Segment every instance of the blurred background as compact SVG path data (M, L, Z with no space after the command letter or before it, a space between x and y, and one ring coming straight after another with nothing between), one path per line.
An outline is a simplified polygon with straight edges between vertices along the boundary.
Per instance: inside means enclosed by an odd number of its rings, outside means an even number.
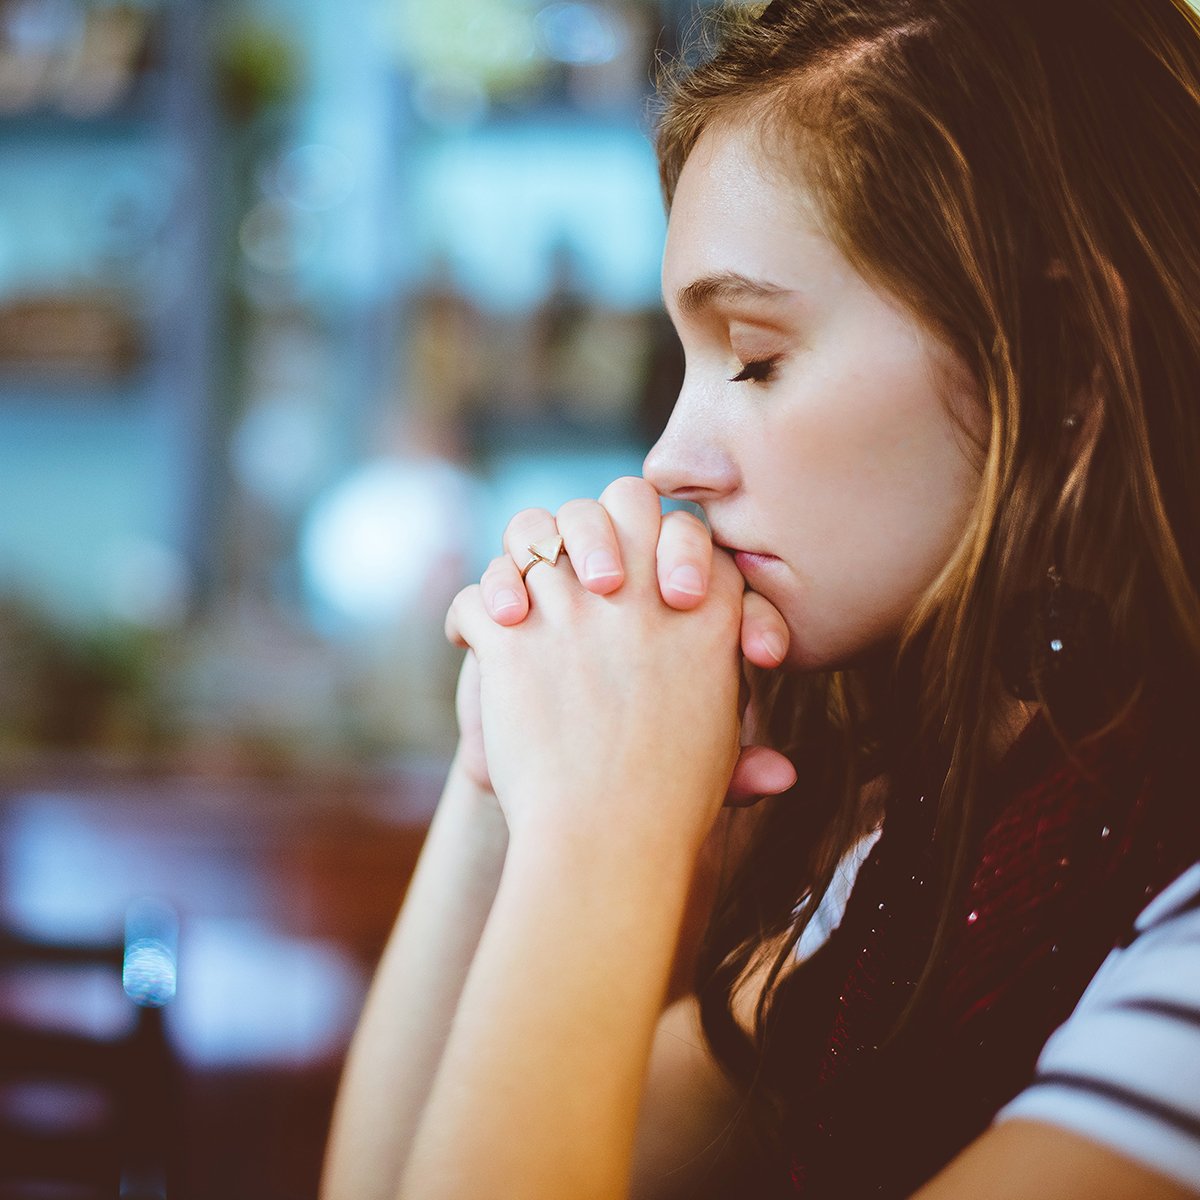
M119 1194L266 1199L312 1196L335 1078L369 973L402 894L454 741L452 698L458 659L440 637L445 604L492 556L511 512L598 491L639 464L673 402L682 362L657 294L664 217L648 130L655 61L676 54L702 7L698 0L238 0L0 0L0 922L5 946L0 981L0 1196L83 1196Z

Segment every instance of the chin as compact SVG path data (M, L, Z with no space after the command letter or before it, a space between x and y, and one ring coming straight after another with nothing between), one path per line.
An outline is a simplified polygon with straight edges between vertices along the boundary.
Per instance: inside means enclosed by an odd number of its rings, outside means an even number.
M779 669L783 670L789 673L804 674L826 673L840 670L844 668L845 664L836 659L832 659L821 656L801 656L789 654Z
M780 669L801 673L867 670L876 670L894 655L896 648L895 638L884 638L867 641L845 641L833 638L823 642L814 638L810 632L808 638L792 635L788 653Z
M799 673L812 673L839 670L845 665L845 659L828 648L814 644L811 639L806 640L793 636L790 643L787 656L779 669Z

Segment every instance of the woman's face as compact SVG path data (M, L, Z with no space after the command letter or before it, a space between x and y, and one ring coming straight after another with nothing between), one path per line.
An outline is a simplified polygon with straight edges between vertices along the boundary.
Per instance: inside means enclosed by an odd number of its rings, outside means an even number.
M866 282L818 227L810 194L771 168L748 131L723 126L706 131L684 165L673 202L663 267L665 302L687 353L686 377L670 422L645 461L645 476L662 494L702 505L717 543L733 551L749 586L780 609L792 634L788 664L804 670L847 666L897 633L920 596L946 563L962 533L981 481L976 457L952 414L956 411L978 443L986 442L987 418L964 364L894 300Z

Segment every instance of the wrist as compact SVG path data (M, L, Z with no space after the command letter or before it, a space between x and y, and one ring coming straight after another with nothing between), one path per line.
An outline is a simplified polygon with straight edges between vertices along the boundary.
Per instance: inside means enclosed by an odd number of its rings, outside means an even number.
M568 857L673 863L685 869L695 862L719 813L729 783L691 778L647 783L606 781L602 787L594 787L579 779L556 783L547 775L538 781L536 794L521 793L520 804L509 804L507 792L502 793L514 842L555 848L557 854ZM626 779L636 779L635 773L624 772Z
M479 783L473 772L465 764L461 746L451 761L441 805L461 813L474 837L503 854L509 839L508 826L492 789Z
M513 870L529 877L546 879L567 890L596 895L617 891L631 893L641 886L656 894L672 889L687 892L704 839L654 822L625 820L619 815L603 814L601 820L584 821L568 820L565 813L528 813L510 829L507 856Z

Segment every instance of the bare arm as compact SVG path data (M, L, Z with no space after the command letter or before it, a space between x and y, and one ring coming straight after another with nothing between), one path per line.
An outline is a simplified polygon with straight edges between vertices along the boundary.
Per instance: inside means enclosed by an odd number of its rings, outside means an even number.
M452 770L401 915L380 965L346 1069L336 1111L322 1191L323 1199L394 1197L413 1136L449 1033L450 1021L497 886L507 834L491 796L480 796L460 771ZM701 1200L739 1169L743 1148L735 1134L740 1099L709 1052L701 1030L697 998L687 995L666 1008L657 1023L635 1136L631 1200ZM448 938L439 926L443 920L456 936ZM455 876L470 881L466 887L455 883Z
M745 1147L739 1132L741 1097L712 1057L702 1033L697 997L687 996L670 1005L658 1022L637 1129L630 1194L631 1200L701 1200L705 1197L730 1194L730 1184L744 1166Z
M507 828L493 797L484 793L455 759L403 907L379 967L349 1054L335 1111L322 1186L322 1200L393 1200L419 1117L426 1102L467 973L497 889L507 841Z
M698 997L689 993L668 1006L658 1022L638 1124L630 1196L632 1200L701 1200L738 1194L753 1195L744 1182L754 1176L754 1152L746 1133L753 1116L745 1110L743 1093L732 1083L714 1057L703 1032ZM755 808L727 808L708 839L697 866L701 910L707 914L722 877L750 847L754 830L775 803L770 798ZM775 954L765 949L732 999L732 1015L745 1033L752 1036L756 1006Z
M998 1124L982 1135L914 1196L912 1200L1195 1200L1196 1193L1116 1152L1069 1131L1038 1122L1014 1119Z
M528 1200L616 1198L627 1195L634 1136L646 1070L687 892L694 853L689 847L650 846L631 829L628 847L605 847L531 827L527 842L515 830L502 882L465 987L454 1024L399 1194L426 1200L477 1195L484 1179L492 1196Z
M695 997L686 997L670 1007L659 1022L639 1125L630 1200L693 1200L739 1193L733 1183L747 1166L745 1145L738 1137L739 1097L720 1071L703 1040ZM1199 1193L1107 1147L1064 1128L1024 1119L1009 1119L990 1129L965 1149L911 1200L1195 1200Z

